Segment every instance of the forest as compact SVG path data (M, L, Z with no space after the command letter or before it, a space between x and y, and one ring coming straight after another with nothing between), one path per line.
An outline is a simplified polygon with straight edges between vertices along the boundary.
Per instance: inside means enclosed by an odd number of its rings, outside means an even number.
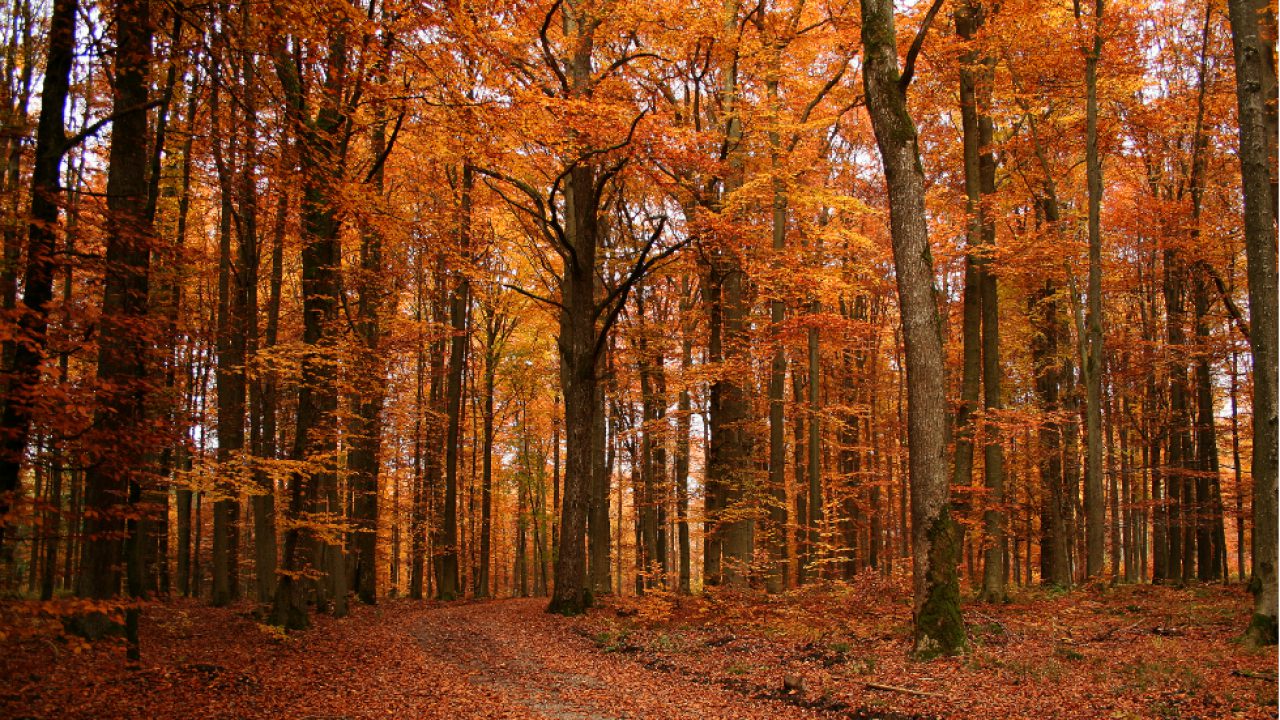
M1269 718L1277 713L1277 11L1273 0L488 0L10 0L0 8L0 301L0 716L19 718L920 718Z

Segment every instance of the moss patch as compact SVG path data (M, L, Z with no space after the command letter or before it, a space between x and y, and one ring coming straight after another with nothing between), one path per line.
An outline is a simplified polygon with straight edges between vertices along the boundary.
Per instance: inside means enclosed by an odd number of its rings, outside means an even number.
M929 660L942 655L955 655L965 648L965 629L959 608L960 596L957 569L960 548L958 527L950 516L949 509L944 507L928 532L930 542L926 580L926 597L915 619L915 658L922 660Z

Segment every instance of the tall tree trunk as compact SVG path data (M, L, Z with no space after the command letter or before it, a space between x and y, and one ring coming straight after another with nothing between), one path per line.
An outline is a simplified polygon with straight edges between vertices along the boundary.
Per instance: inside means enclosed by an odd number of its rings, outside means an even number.
M458 445L460 433L462 381L468 343L467 332L467 318L470 302L470 284L465 275L460 275L450 302L450 325L452 333L446 396L446 409L448 421L445 443L445 491L443 513L443 543L438 595L441 600L455 600L460 593L457 515L458 457ZM471 208L474 171L469 163L464 165L462 172L459 226L459 246L464 259L468 256L470 242Z
M426 351L427 345L422 332L427 320L425 282L422 253L415 255L415 321L419 330L416 342L415 385L412 496L409 527L410 543L410 578L409 597L415 600L423 599L423 591L425 566L426 500L424 484L424 418L427 414L425 380L427 365Z
M1123 562L1123 580L1127 583L1133 583L1139 580L1137 557L1146 550L1139 544L1138 519L1140 515L1134 484L1132 426L1122 420L1134 416L1129 396L1124 393L1118 417L1113 418L1112 423L1117 426L1119 441L1121 491L1120 498L1120 516L1123 521L1121 531L1121 542ZM1128 362L1122 358L1121 364L1128 367Z
M753 483L752 439L748 427L749 403L738 363L745 362L747 350L747 279L733 237L719 237L710 253L705 301L710 314L709 360L719 368L711 387L709 421L710 448L706 463L707 511L710 537L705 544L704 576L707 584L745 585L754 550L755 519ZM741 188L744 180L745 162L736 48L725 52L722 70L724 117L723 135L728 168L720 181L719 194L713 204L723 212L726 200ZM737 37L741 0L725 0L723 32L726 38Z
M1248 579L1245 562L1245 515L1243 507L1244 488L1242 481L1242 475L1238 407L1239 384L1238 353L1234 348L1231 354L1231 377L1230 384L1232 459L1235 495L1236 555L1238 576L1241 583Z
M1273 173L1277 162L1277 100L1276 52L1273 39L1277 23L1272 5L1262 0L1228 0L1237 82L1253 373L1253 507L1255 541L1251 585L1255 597L1254 613L1245 635L1253 644L1275 644L1277 640L1277 336L1278 334L1276 213L1279 210Z
M347 63L346 29L337 29L328 48L327 75L320 107L314 118L309 116L297 64L279 47L275 52L276 69L285 91L288 113L300 133L297 145L303 191L301 212L302 250L303 343L311 350L303 358L296 413L293 459L308 465L291 477L289 512L295 522L312 513L335 520L341 517L333 459L337 454L337 401L336 372L330 357L335 349L341 263L341 241L339 223L330 195L343 161L337 134L345 120L343 109L343 70ZM274 601L273 622L290 629L304 629L310 624L307 612L308 586L300 574L312 569L321 575L313 589L332 600L334 615L346 614L345 564L341 544L330 541L307 524L295 523L285 535L280 579Z
M977 401L977 374L981 373L984 415L984 479L988 506L984 513L985 543L982 599L1001 603L1006 597L1004 568L1008 545L1004 535L1003 488L1003 452L990 413L1002 408L999 345L999 313L997 280L991 269L990 247L995 242L995 224L983 201L995 192L995 160L992 148L994 131L990 115L992 60L974 49L965 54L960 76L960 88L967 211L970 217L964 300L964 370L962 406L956 417L968 423L969 407ZM980 3L965 2L956 8L955 21L959 37L971 41L985 22L986 7ZM962 426L956 440L956 473L952 485L967 487L971 481L972 451L972 429Z
M591 431L591 484L587 519L588 529L588 561L589 583L594 595L608 594L612 587L610 572L610 540L609 517L611 474L607 457L606 446L610 431L610 420L607 414L605 402L605 387L599 382L595 388L593 425ZM606 366L611 360L613 353L610 348L606 357Z
M430 376L427 393L428 416L426 420L424 442L424 479L425 527L430 527L425 552L429 569L426 578L426 595L434 595L441 584L442 558L441 547L444 543L444 528L439 516L443 500L443 457L447 420L444 398L447 381L447 352L449 345L446 339L442 338L430 343L428 352ZM436 256L436 269L432 302L432 317L438 328L447 325L449 308L448 275L445 264L445 255L441 253Z
M1193 295L1194 327L1199 349L1195 362L1196 400L1196 491L1197 576L1199 580L1208 581L1220 578L1222 574L1222 554L1223 520L1221 503L1218 452L1212 373L1205 347L1209 340L1209 326L1206 318L1209 307L1209 279L1200 271L1193 280Z
M1092 46L1086 56L1086 154L1088 197L1088 237L1089 253L1087 335L1087 355L1082 359L1086 391L1086 434L1087 456L1084 490L1086 537L1086 577L1098 577L1103 572L1105 543L1105 512L1103 486L1102 416L1102 315L1100 206L1102 194L1102 170L1098 147L1097 69L1103 42L1102 25L1105 0L1094 0Z
M805 562L810 579L816 580L820 574L821 546L821 530L824 512L822 476L821 408L821 360L819 327L816 322L811 322L807 332L808 412L807 464L808 472L808 528L806 542ZM822 311L821 301L815 299L810 306L810 314L816 318Z
M655 587L658 576L658 478L660 471L655 465L656 444L653 427L659 420L657 406L660 401L655 395L655 361L647 336L645 292L647 288L637 289L635 297L637 322L635 351L641 390L641 436L639 442L640 483L635 500L636 512L639 523L637 529L637 593L642 594L644 590Z
M597 394L602 331L597 328L597 253L599 241L600 172L590 159L574 160L566 172L564 196L563 268L560 280L561 301L558 343L561 386L565 404L566 452L559 544L554 573L554 587L547 611L569 615L581 613L594 602L594 584L587 574L587 525L593 487L595 446L592 432L602 407ZM566 60L565 91L570 98L589 96L592 85L592 55L598 19L566 5L562 9L565 33L574 50Z
M276 483L272 474L260 466L254 475L258 490L253 499L256 587L258 602L270 603L277 587L278 539L276 524ZM279 190L272 234L271 262L263 349L270 351L278 342L283 276L283 251L289 208L289 194L283 187ZM257 443L254 455L260 460L274 461L278 456L278 381L273 368L260 368L260 377L255 380L256 407ZM282 152L288 157L287 139L282 139Z
M680 370L681 384L677 402L677 411L674 466L678 541L678 577L679 593L690 594L692 585L691 548L689 525L689 497L690 443L692 400L689 386L692 367L692 340L687 318L693 306L692 288L686 283L682 289L681 304L681 347Z
M780 336L787 309L779 288L775 288L774 297L770 303L770 319L774 335L768 390L769 417L769 523L767 537L771 565L764 581L770 592L780 592L792 584L787 549L786 455L784 397L787 368L786 352ZM775 126L769 130L772 179L772 246L775 264L781 260L786 248L788 202L782 164L780 134ZM773 56L774 72L766 83L769 104L781 122L781 103L779 99L780 49Z
M965 631L959 608L959 591L956 571L959 534L949 509L950 491L946 475L946 408L941 330L934 288L934 274L929 245L924 200L924 177L920 161L917 132L906 105L906 81L899 75L893 3L889 0L862 0L862 43L865 51L864 84L868 107L883 163L890 204L890 223L907 369L914 594L914 654L923 658L958 652L964 646Z
M1194 487L1196 501L1194 506L1197 577L1201 580L1210 580L1219 577L1221 570L1222 513L1219 493L1218 452L1211 373L1207 347L1209 328L1206 318L1209 308L1210 267L1201 259L1191 269L1193 325L1197 346L1194 374L1196 390L1195 446L1196 450ZM1187 185L1191 203L1190 233L1191 247L1197 247L1200 241L1200 227L1207 138L1204 133L1205 101L1208 90L1208 57L1212 18L1211 10L1206 6L1199 65L1196 116L1192 139L1190 171Z
M1055 289L1051 283L1046 283L1033 300L1037 331L1032 340L1032 352L1036 367L1036 387L1042 413L1047 416L1039 431L1040 473L1043 489L1041 560L1041 582L1064 588L1071 586L1071 577L1068 550L1069 540L1063 508L1067 501L1065 497L1061 451L1062 437L1061 423L1053 417L1059 412L1060 364L1057 359L1059 323Z
M567 215L575 225L575 252L566 262L562 288L564 309L561 313L559 342L561 383L565 404L566 448L564 488L561 510L560 547L556 562L555 581L550 610L564 614L580 614L592 601L586 575L585 533L593 465L593 428L600 409L597 396L597 365L594 348L597 339L594 318L596 231L595 209L590 196L594 173L589 168L573 169L570 178Z
M175 487L176 523L176 539L177 543L175 568L180 595L190 596L192 489L183 485ZM188 99L185 128L177 224L174 247L180 251L186 245L186 234L191 198L191 178L194 137L193 126L197 105L197 95L192 91ZM169 304L166 309L167 336L176 342L185 270L180 254L175 253L172 271L172 289L166 294ZM193 370L194 359L188 359L183 368L176 357L171 358L166 383L167 387L177 387L177 373L181 368L187 388L182 396L187 405L188 416L195 415L191 411L194 395L190 380ZM190 462L190 450L185 443L176 443L174 453L174 469L186 469Z
M1146 350L1143 354L1145 368L1143 408L1144 434L1147 439L1143 451L1143 465L1147 470L1149 483L1143 483L1144 492L1149 485L1149 495L1152 502L1151 563L1151 578L1153 582L1162 582L1168 578L1168 532L1172 510L1172 505L1168 497L1168 487L1165 470L1161 463L1164 432L1158 425L1157 408L1160 403L1160 388L1157 382L1155 357L1151 350ZM1158 340L1155 325L1155 294L1156 282L1152 276L1143 305L1143 337L1153 348ZM1152 252L1150 264L1154 267L1156 254Z
M1188 527L1188 521L1192 518L1186 486L1195 482L1188 472L1194 465L1194 449L1190 435L1190 419L1186 359L1185 313L1186 266L1179 251L1172 249L1165 249L1163 289L1167 318L1167 341L1170 348L1170 368L1168 445L1165 478L1168 521L1166 535L1168 545L1165 549L1165 572L1160 579L1178 582L1190 579L1194 570L1184 568L1184 549L1189 535L1194 544L1194 526Z
M495 346L499 335L494 317L487 320L485 365L483 376L483 412L481 520L478 579L476 595L480 598L490 597L490 573L492 550L492 470L494 435L494 396L498 354Z
M357 329L362 351L356 362L355 428L351 435L348 455L349 477L353 499L351 511L353 527L353 587L361 602L373 605L377 599L377 538L379 522L379 510L382 421L382 408L386 391L385 367L381 358L381 314L385 293L381 275L384 263L381 232L370 222L361 233L359 289L357 304ZM372 194L380 200L383 194L384 164L387 150L385 109L379 105L371 131L369 152L376 166L367 183Z
M8 518L11 501L19 487L19 474L27 450L40 376L40 368L47 346L49 304L53 297L59 199L61 192L61 165L64 152L65 114L71 68L75 55L75 31L78 0L55 0L48 30L45 67L31 181L31 206L27 245L27 264L23 279L22 311L18 320L18 331L22 339L14 349L0 426L3 444L0 448L0 518ZM0 522L0 557L12 557L5 541L7 519ZM142 127L145 131L145 112L141 112Z
M237 594L239 492L245 463L246 375L249 278L253 279L256 289L256 248L244 246L248 238L238 237L237 253L233 256L233 225L238 225L241 208L235 207L233 178L238 171L252 173L251 169L234 167L236 140L241 127L237 113L232 108L226 121L233 130L230 140L212 139L213 154L219 180L220 204L216 379L219 497L213 506L213 606L226 606ZM223 122L220 98L227 86L217 62L215 66L210 105L214 123Z
M147 325L151 229L146 221L147 183L147 121L148 73L153 49L149 0L117 0L113 6L117 40L113 96L114 121L106 191L109 218L105 252L107 270L103 290L97 377L102 390L93 425L99 431L109 431L111 435L100 437L94 460L86 470L82 559L77 596L97 600L113 598L119 594L121 565L127 568L129 594L135 598L141 594L140 542L137 524L130 506L138 501L148 468L146 461L153 432L145 426L149 385L146 375L151 349ZM137 606L126 610L126 629L132 658L138 656ZM105 616L86 617L82 628L90 637L105 629Z

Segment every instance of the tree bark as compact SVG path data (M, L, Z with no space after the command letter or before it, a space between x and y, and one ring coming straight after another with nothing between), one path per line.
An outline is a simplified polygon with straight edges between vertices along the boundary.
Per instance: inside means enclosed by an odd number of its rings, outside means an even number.
M605 403L605 389L602 383L597 383L594 393L595 412L591 432L592 443L591 472L591 483L588 512L588 563L589 581L594 595L608 594L612 588L610 572L610 520L609 516L611 475L606 448L611 429ZM607 365L613 350L608 348L606 360Z
M497 366L499 359L499 341L504 335L504 321L494 309L486 315L485 352L485 364L483 374L483 408L481 522L479 546L479 566L477 575L476 594L479 598L491 597L491 585L490 574L492 550L492 509L493 479L492 470L494 435L494 400Z
M987 509L983 512L985 539L983 587L979 596L989 602L1001 602L1006 598L1005 557L1007 553L1003 504L1003 451L990 412L1002 409L999 345L999 313L997 280L991 269L990 250L995 241L995 224L983 202L995 192L995 160L992 147L994 133L990 112L992 60L975 49L964 54L960 76L960 88L967 211L970 217L964 300L964 371L962 404L956 420L969 423L969 407L977 401L978 373L981 377L984 418L984 482L987 492ZM958 6L954 16L958 35L970 42L985 23L986 6L968 1ZM961 426L956 439L955 486L969 486L972 463L972 428Z
M427 502L424 485L424 418L428 412L425 384L427 365L426 351L427 347L422 331L427 320L425 282L422 257L420 253L415 260L415 321L420 331L416 340L415 385L412 494L409 529L410 543L410 576L409 597L420 601L423 597L425 562L426 506Z
M1042 582L1064 588L1071 587L1071 578L1068 549L1069 542L1063 508L1066 502L1063 485L1061 423L1053 417L1059 410L1058 315L1055 288L1047 282L1033 300L1033 312L1036 318L1037 331L1032 340L1032 352L1036 367L1036 388L1042 411L1047 417L1039 431L1041 481L1044 489L1042 510L1041 575Z
M808 574L811 580L816 580L821 573L819 563L821 559L821 533L824 511L822 475L821 404L821 360L819 327L812 321L807 333L808 409L807 465L808 469L808 526L805 559ZM823 311L820 300L814 300L810 307L810 314L815 318Z
M706 481L708 502L707 513L713 538L705 543L704 580L709 585L745 586L754 552L755 510L752 506L753 486L752 438L748 428L749 404L738 364L747 362L747 329L746 276L733 237L720 237L709 254L706 301L710 315L710 361L720 367L711 388L709 421L710 447L707 459ZM722 88L725 118L723 132L728 169L721 179L716 206L723 211L724 201L740 189L744 181L745 163L736 49L724 53ZM725 0L724 31L727 38L737 37L741 0Z

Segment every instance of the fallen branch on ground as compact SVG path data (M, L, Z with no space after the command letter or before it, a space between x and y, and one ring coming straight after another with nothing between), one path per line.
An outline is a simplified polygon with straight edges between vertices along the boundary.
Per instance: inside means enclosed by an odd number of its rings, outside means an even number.
M946 696L940 694L895 686L869 682L864 685L869 689L902 693L916 696L946 699Z

